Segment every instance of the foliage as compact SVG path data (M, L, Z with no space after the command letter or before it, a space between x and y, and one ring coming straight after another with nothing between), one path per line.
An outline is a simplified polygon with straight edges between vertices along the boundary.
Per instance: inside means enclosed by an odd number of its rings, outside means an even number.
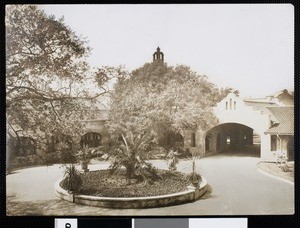
M155 177L155 171L144 175L145 169L153 170L143 159L147 157L145 154L158 144L159 140L171 132L176 133L182 133L187 129L199 129L203 131L207 130L217 121L212 112L212 106L216 104L226 92L220 90L214 85L208 81L206 76L200 75L193 71L187 66L180 65L175 67L170 67L159 62L154 62L145 64L145 65L129 74L125 71L121 71L114 88L114 92L111 97L110 119L107 125L112 137L116 139L122 134L122 143L114 151L114 161L111 167L113 171L122 166L126 168L128 179L140 175L144 180Z
M287 163L284 163L281 167L282 171L285 172L292 172L290 168Z
M66 189L67 190L71 191L75 191L79 190L82 185L82 179L80 173L75 167L72 163L71 165L65 167L64 172L64 178L62 182L62 187Z
M165 64L156 62L145 65L129 74L124 73L118 78L112 98L110 113L110 120L108 124L110 132L114 135L130 131L134 134L138 134L146 132L150 133L158 142L159 137L164 137L168 132L181 133L188 129L194 129L199 128L204 131L209 128L214 121L217 121L212 112L212 106L221 99L223 95L217 87L208 81L206 76L200 75L193 71L187 66L180 65L175 67L170 67Z
M139 182L135 180L131 180L129 185L128 180L125 175L125 170L122 170L115 175L112 176L109 172L109 170L98 170L96 171L92 171L82 176L82 187L79 192L79 194L89 195L101 197L138 197L155 196L169 194L187 190L185 178L185 174L177 172L173 172L166 170L158 170L158 174L163 178L157 181L150 187L145 187L145 182Z
M126 177L129 179L138 179L147 183L152 180L161 179L157 172L156 168L152 166L153 165L149 163L144 160L145 152L151 141L153 140L151 134L140 134L136 135L131 132L128 132L127 135L121 134L122 139L113 148L111 152L112 162L111 166L109 168L112 174L116 172L122 168L122 167L126 169Z
M103 150L102 152L103 147L101 146L100 146L96 148L89 148L88 146L84 146L81 150L80 149L76 155L75 155L78 161L89 161L94 158L98 156L103 154Z
M168 166L169 170L175 171L176 170L177 170L176 164L177 165L179 161L178 160L178 156L181 155L177 152L179 151L175 151L171 149L167 155L166 157L168 162Z
M20 133L25 136L34 138L40 144L45 143L45 138L58 134L68 135L72 137L79 137L84 130L85 125L81 120L93 118L97 113L96 102L109 91L105 83L110 79L113 69L106 67L93 70L85 60L90 51L86 40L74 33L64 22L63 18L57 20L54 16L48 16L35 5L8 5L6 9L5 23L6 27L6 104L8 128L7 132L10 137L19 137Z
M52 165L54 164L61 163L61 161L59 156L60 155L54 152L51 153L46 153L44 156L45 164L48 165Z
M165 148L161 146L156 145L152 147L151 147L149 151L148 150L146 154L145 152L145 158L146 160L153 159L165 159L168 152Z
M59 159L61 163L74 163L76 162L76 158L73 150L68 143L64 142L59 142L56 149L58 153Z
M191 160L192 160L192 172L187 176L187 180L192 184L197 187L202 179L201 175L198 172L197 174L196 167L196 159L199 157L193 156Z
M91 161L89 160L93 158L91 151L91 150L88 146L84 146L81 151L80 149L76 155L77 159L80 161Z

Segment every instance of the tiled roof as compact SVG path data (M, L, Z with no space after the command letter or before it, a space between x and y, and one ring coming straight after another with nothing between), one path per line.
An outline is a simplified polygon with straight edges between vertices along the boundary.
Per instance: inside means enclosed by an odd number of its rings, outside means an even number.
M271 113L278 121L280 123L277 123L271 126L266 132L266 133L271 134L275 134L290 135L294 134L294 107L290 107L268 107L267 108Z

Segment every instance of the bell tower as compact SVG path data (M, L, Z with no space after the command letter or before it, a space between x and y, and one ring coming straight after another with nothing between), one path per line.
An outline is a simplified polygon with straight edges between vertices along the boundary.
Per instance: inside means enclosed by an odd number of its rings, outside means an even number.
M159 47L157 47L156 52L153 53L153 62L154 62L158 61L163 63L164 61L164 56L163 52L161 52Z

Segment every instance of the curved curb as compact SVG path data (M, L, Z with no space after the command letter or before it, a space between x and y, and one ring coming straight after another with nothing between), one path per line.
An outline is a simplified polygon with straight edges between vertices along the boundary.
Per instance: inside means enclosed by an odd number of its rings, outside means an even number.
M294 182L291 181L283 178L281 177L279 177L275 175L269 173L258 167L258 166L260 162L257 164L257 171L258 171L263 174L269 177L279 180L292 185L294 186L295 185Z
M101 197L85 195L77 194L73 192L70 192L60 187L60 183L62 179L57 180L55 184L55 195L62 199L70 202L92 206L108 208L121 208L125 209L146 208L159 207L177 205L195 201L205 194L207 190L207 182L205 178L203 178L199 188L188 186L188 190L181 192L171 194L155 196L143 197L130 197L126 198L124 197Z

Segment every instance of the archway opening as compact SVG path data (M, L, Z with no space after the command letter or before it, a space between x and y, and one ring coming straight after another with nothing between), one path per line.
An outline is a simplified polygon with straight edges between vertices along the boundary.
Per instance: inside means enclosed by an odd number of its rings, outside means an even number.
M211 154L222 153L222 155L247 156L256 157L260 157L260 135L250 127L242 124L236 123L226 123L215 126L206 132L205 141L205 155Z
M60 145L66 148L68 150L72 150L72 137L68 135L62 134L51 135L47 140L47 152L50 153L57 151L59 144L63 144L65 145Z
M184 145L184 137L179 133L177 133L170 131L166 132L165 132L163 136L159 139L158 144L163 148L168 151L172 149L177 151L181 153L185 152Z
M81 137L81 141L80 142L81 148L87 147L90 148L97 147L101 146L101 135L98 133L94 132L90 132L88 133L87 133Z

